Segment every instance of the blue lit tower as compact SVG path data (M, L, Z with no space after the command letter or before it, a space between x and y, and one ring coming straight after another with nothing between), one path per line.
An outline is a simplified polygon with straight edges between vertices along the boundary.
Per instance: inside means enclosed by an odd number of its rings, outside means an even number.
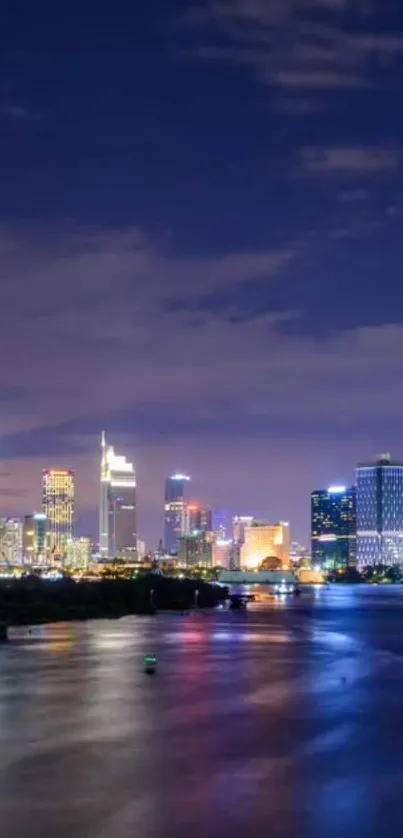
M386 565L403 564L403 462L392 461L390 454L382 454L373 463L362 463L357 466L356 473L357 495L357 560L360 567L381 563Z
M312 564L321 568L331 570L345 568L356 563L356 523L355 500L355 489L342 486L333 486L328 489L314 491L311 496L311 538Z
M179 551L179 539L186 533L187 515L186 491L190 477L182 474L174 474L166 479L165 483L164 514L164 544L166 552L172 555L176 555Z

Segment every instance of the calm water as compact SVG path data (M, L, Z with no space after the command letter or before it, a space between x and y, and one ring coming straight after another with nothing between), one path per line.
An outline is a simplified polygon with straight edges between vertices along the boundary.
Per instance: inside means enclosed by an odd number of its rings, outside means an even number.
M338 588L309 593L289 604L280 602L244 613L219 612L184 616L177 615L60 625L40 629L30 638L23 629L15 632L9 645L0 649L0 799L1 833L6 838L170 838L250 837L329 838L340 836L398 838L402 833L403 808L403 591L398 588ZM155 678L143 675L142 656L156 650L160 668Z

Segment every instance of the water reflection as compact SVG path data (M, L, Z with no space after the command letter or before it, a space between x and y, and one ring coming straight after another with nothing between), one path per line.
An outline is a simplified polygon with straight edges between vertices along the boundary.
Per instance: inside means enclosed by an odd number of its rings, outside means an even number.
M161 838L240 836L306 838L352 835L362 838L381 834L400 835L402 768L401 697L403 685L403 643L401 631L401 601L395 592L336 589L240 614L221 610L207 614L177 615L45 627L31 637L20 631L0 653L0 803L3 833L8 838L122 838L152 835ZM141 659L150 650L157 652L158 672L154 678L145 677Z

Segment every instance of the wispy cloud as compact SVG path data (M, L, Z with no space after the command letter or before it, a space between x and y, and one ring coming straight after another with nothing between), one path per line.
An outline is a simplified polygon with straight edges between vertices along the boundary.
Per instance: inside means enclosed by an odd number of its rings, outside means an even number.
M261 82L269 86L292 90L322 91L328 89L357 89L392 83L389 77L390 68L403 54L403 34L392 30L379 32L376 19L366 7L366 11L346 0L245 0L212 0L187 15L185 22L198 28L200 32L213 33L213 43L195 46L193 54L210 61L223 60L242 63L252 68Z
M395 173L402 164L403 154L400 149L384 147L352 147L308 147L300 150L301 172L336 175L350 175L365 176L382 173Z

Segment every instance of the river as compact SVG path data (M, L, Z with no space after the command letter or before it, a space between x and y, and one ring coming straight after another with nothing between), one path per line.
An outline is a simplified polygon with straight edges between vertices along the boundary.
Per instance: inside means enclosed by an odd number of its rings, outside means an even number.
M251 608L247 613L224 611L54 625L36 629L30 636L25 629L12 629L10 643L0 648L0 796L1 834L8 838L241 838L315 838L400 836L403 818L403 601L401 588L341 586L304 593L300 598ZM147 652L157 652L159 669L155 677L143 674L142 659Z

